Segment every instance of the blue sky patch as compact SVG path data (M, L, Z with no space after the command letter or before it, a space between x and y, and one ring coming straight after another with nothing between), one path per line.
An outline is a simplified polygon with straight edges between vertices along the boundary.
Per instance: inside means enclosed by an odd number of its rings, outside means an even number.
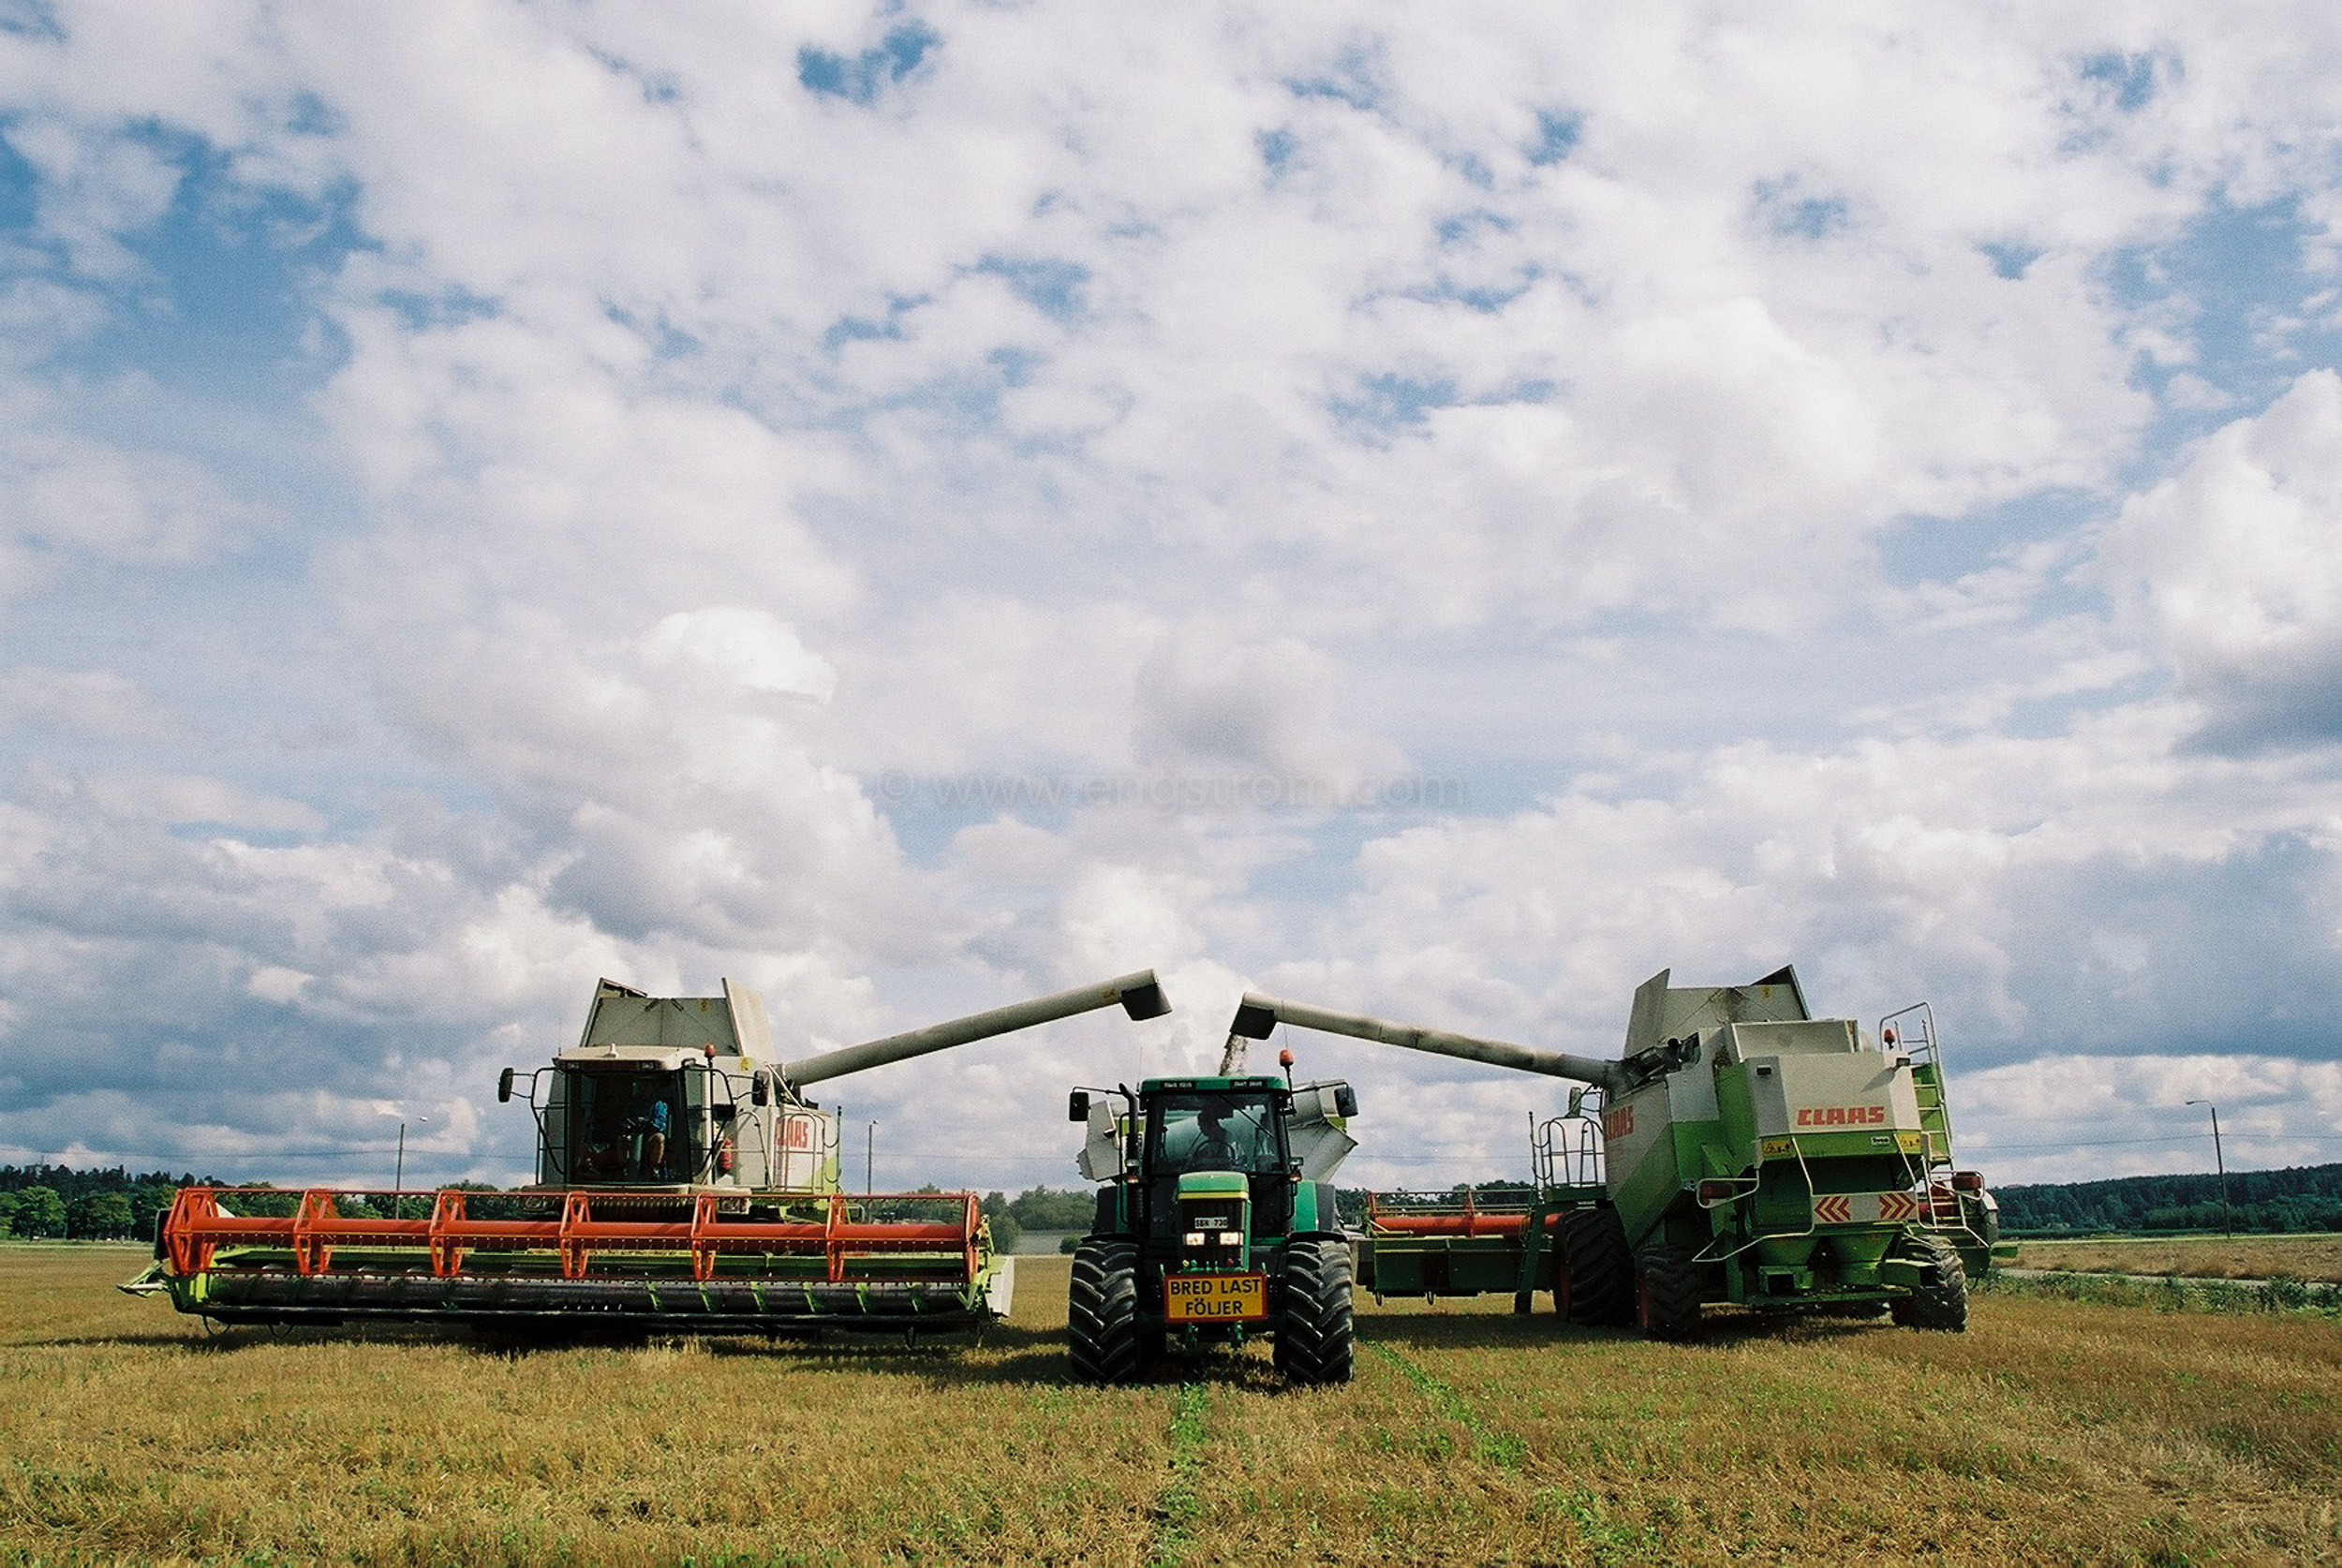
M2112 92L2114 106L2123 112L2135 113L2152 100L2156 90L2156 61L2147 54L2124 54L2111 52L2091 57L2083 63L2080 73L2083 80L2099 83Z
M1310 76L1287 78L1283 85L1297 97L1331 100L1363 112L1373 112L1381 107L1386 92L1371 76L1371 58L1366 52L1355 50L1345 52L1328 70Z
M107 324L61 357L74 370L103 377L132 367L148 376L245 401L276 402L329 374L338 351L314 335L316 290L348 254L369 244L354 222L356 193L347 186L316 202L280 189L258 189L232 179L225 156L206 144L156 133L183 172L171 207L149 229L122 238L149 274L136 284L105 286L111 308Z
M1580 114L1541 111L1537 114L1538 137L1528 150L1527 155L1532 166L1548 167L1565 161L1578 146L1582 133L1583 118Z
M1089 269L1075 262L1054 258L1010 258L994 255L984 258L973 270L977 273L999 276L1020 300L1055 320L1069 323L1084 313L1082 292L1091 274Z
M807 46L797 52L799 83L817 95L839 97L865 107L874 104L884 87L903 81L917 68L942 38L923 22L912 21L887 32L879 46L852 57Z
M1758 182L1754 188L1756 211L1771 232L1779 236L1817 242L1848 226L1849 206L1844 198L1801 196L1801 177L1791 173L1776 180Z
M1452 406L1457 400L1457 384L1451 377L1412 377L1391 373L1358 377L1350 394L1329 398L1326 406L1341 425L1355 437L1376 443L1400 431L1420 426L1433 408Z
M1979 244L1978 248L1991 262L1995 274L2005 279L2022 280L2032 264L2045 253L2042 247L2016 242L1989 242Z
M1255 141L1261 159L1273 176L1282 175L1287 169L1297 150L1297 140L1290 129L1281 127L1257 133Z

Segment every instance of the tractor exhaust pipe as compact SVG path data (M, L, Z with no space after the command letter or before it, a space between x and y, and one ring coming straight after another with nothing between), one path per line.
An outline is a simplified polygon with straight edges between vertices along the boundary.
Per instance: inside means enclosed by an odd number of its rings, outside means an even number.
M790 1083L802 1087L1118 1004L1134 1022L1165 1015L1172 1008L1152 969L1137 971L1100 984L1083 986L783 1064L781 1074Z

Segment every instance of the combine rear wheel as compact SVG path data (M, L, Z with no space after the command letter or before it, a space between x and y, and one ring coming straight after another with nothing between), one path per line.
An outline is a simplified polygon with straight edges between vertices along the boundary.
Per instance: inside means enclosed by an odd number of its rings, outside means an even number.
M1898 1254L1919 1265L1919 1283L1908 1295L1895 1299L1891 1306L1892 1320L1898 1325L1963 1333L1967 1324L1967 1294L1964 1269L1954 1248L1942 1237L1930 1235L1908 1235L1897 1248Z
M1635 1296L1634 1265L1622 1224L1614 1209L1605 1208L1571 1213L1563 1220L1561 1270L1564 1286L1556 1291L1556 1306L1572 1323L1592 1326L1623 1326L1631 1320Z
M1699 1334L1702 1290L1700 1271L1687 1249L1668 1245L1646 1248L1637 1259L1637 1312L1638 1324L1649 1338L1664 1340L1690 1340Z
M1277 1326L1272 1360L1288 1381L1297 1383L1338 1383L1351 1381L1355 1354L1352 1263L1348 1242L1338 1239L1297 1239L1287 1245L1281 1316Z
M1075 1377L1082 1381L1105 1384L1132 1382L1139 1370L1141 1347L1137 1321L1137 1249L1131 1243L1112 1238L1089 1237L1080 1243L1074 1256L1068 1303L1069 1353Z

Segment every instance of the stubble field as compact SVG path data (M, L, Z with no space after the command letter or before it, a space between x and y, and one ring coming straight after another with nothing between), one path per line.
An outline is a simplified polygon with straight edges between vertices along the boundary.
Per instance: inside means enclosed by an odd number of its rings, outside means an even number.
M1064 1382L1062 1261L1021 1260L1016 1317L974 1346L792 1346L736 1340L502 1353L434 1333L205 1337L200 1324L110 1289L141 1262L136 1249L0 1246L0 1562L806 1563L1042 1561L1118 1564L1806 1562L2292 1562L2342 1560L2342 1325L2326 1317L2186 1313L1984 1294L1964 1337L1864 1324L1728 1322L1690 1349L1512 1317L1508 1302L1362 1304L1357 1381L1343 1390L1283 1391L1260 1348L1132 1388L1092 1391Z

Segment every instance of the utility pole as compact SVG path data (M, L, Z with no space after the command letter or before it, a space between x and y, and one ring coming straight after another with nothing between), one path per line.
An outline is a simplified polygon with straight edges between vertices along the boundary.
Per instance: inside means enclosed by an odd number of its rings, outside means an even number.
M2212 1131L2216 1150L2216 1161L2224 1222L2224 1235L2233 1236L2232 1211L2225 1180L2225 1164L2216 1105L2206 1100L2188 1100L2186 1105L2204 1105L2210 1113Z
M403 1117L398 1131L396 1163L394 1169L393 1217L397 1217L402 1211L404 1201L397 1195L403 1191L404 1146L408 1123ZM416 1117L418 1124L427 1124L428 1115Z
M875 1130L878 1123L872 1119L867 1125L866 1135L866 1195L874 1193L873 1176Z

